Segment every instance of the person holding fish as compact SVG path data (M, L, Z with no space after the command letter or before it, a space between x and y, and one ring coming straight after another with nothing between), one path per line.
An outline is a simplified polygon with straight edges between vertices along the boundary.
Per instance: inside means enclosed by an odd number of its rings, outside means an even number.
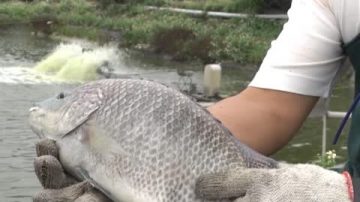
M247 88L238 95L223 100L208 109L212 115L218 119L241 141L264 155L271 155L286 145L296 133L320 97L327 97L336 76L340 69L345 58L349 57L356 72L355 85L355 95L359 95L360 89L360 79L359 75L360 67L360 2L356 0L293 0L292 5L288 13L289 19L278 38L273 42L257 74ZM352 115L352 122L348 142L349 159L343 173L334 172L314 165L302 164L280 164L278 168L270 169L249 168L245 169L231 169L226 172L207 174L199 178L196 187L196 193L200 199L218 201L224 199L230 199L238 202L245 201L360 201L360 123L360 106L356 103L360 100L360 96L356 96L353 104L349 111ZM38 154L42 160L35 160L35 170L42 185L46 188L34 197L34 201L107 201L108 199L85 182L78 183L73 179L65 174L60 163L57 159L57 149L54 143L50 141L42 141L37 146ZM43 157L48 153L54 158Z

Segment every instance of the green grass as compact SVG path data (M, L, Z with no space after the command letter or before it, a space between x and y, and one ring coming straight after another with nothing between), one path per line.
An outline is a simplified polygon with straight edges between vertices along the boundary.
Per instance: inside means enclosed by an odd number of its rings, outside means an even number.
M235 62L257 64L261 62L272 40L277 36L281 29L283 22L255 19L230 19L226 20L222 19L206 18L193 18L183 14L173 13L162 11L153 11L145 10L142 4L115 4L101 9L92 3L84 0L63 0L58 3L53 3L49 4L43 1L29 4L14 2L0 3L0 24L23 22L28 22L45 14L57 19L59 23L55 28L55 32L61 35L85 38L93 40L104 40L104 30L113 30L121 32L122 38L121 44L130 47L138 47L145 44L150 45L150 48L154 50L165 45L173 43L177 43L177 40L169 40L171 37L171 30L182 29L191 32L192 36L182 40L177 46L179 50L171 53L161 52L164 54L173 54L174 58L184 60L188 59L192 60L197 59L204 61L219 61L230 60ZM207 1L209 5L214 6L220 4L220 0ZM159 36L164 37L164 44L154 43ZM234 1L227 0L223 0L225 5ZM164 32L169 34L164 36Z
M11 22L22 22L20 21L26 22L40 13L44 13L45 12L49 9L49 5L44 3L40 3L29 6L26 6L24 3L20 2L2 2L4 3L0 3L0 23L3 24Z

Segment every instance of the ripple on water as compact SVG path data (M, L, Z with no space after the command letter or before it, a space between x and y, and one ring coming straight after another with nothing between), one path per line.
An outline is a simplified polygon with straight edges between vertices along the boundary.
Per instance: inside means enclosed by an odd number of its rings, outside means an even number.
M31 197L40 189L40 185L36 178L33 168L33 160L36 155L34 146L35 142L39 140L37 136L31 131L27 123L28 110L32 105L35 102L42 100L59 92L70 87L63 85L56 84L50 85L45 84L37 85L19 84L15 85L11 84L0 83L0 90L1 94L0 99L0 201L13 202L31 201Z

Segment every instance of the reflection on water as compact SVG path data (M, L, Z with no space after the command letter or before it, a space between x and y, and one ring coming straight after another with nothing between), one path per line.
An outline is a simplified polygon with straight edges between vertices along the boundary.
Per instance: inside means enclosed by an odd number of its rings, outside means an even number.
M275 157L279 159L284 159L290 162L308 162L312 160L316 160L316 154L321 153L322 129L322 121L321 117L316 118L309 118L301 129L299 133L290 143L287 147L276 154ZM344 77L339 80L333 90L332 97L331 95L330 109L333 111L347 111L347 110L351 103L351 99L354 91L349 78ZM346 143L346 139L350 122L349 121L338 142L336 145L332 145L332 141L337 129L340 124L341 119L335 118L328 118L327 121L327 150L335 150L338 158L337 161L339 163L346 161L347 157ZM296 147L300 145L302 147Z
M32 106L32 103L51 96L64 89L70 88L69 85L51 83L47 77L34 76L30 69L39 61L56 47L61 42L48 39L34 38L25 28L21 31L17 28L8 27L0 29L0 201L30 201L30 197L41 188L33 172L32 160L35 156L34 143L39 140L30 130L27 124L28 109ZM123 51L118 56L121 62L115 68L115 72L120 75L157 80L177 87L182 79L178 72L188 70L194 71L190 81L201 91L202 77L202 65L195 63L186 64L167 61L160 57L151 55L147 53ZM321 150L321 120L317 118L309 120L301 130L299 135L283 150L277 154L276 158L292 162L307 162L313 159ZM231 94L235 91L237 92L244 88L255 72L255 67L233 67L229 66L224 68L222 83L222 93ZM347 80L343 80L336 88L331 105L332 110L345 110L349 104L349 96L353 95ZM343 159L345 155L344 142L345 137L342 137L336 149L338 153ZM333 135L340 120L330 120L328 132Z
M49 49L53 48L59 42L54 40L48 40L44 38L38 38L36 39L31 35L30 28L25 26L18 26L14 27L10 26L0 26L0 67L11 66L27 66L30 64L38 61L48 53Z

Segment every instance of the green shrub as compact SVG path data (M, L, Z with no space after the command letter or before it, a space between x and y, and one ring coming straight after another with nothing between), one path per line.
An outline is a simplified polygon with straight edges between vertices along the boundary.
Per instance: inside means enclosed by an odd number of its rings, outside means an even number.
M264 0L234 0L227 8L228 11L233 12L241 12L254 13L258 13L263 11L264 7Z

